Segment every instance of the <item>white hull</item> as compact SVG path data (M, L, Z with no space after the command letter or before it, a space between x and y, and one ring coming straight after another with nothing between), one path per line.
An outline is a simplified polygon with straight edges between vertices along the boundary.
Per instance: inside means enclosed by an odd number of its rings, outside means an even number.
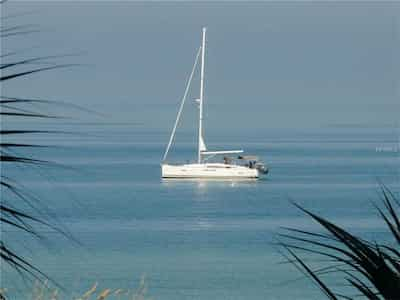
M259 178L259 171L256 169L251 169L244 166L224 164L225 163L203 163L201 164L186 164L178 165L162 164L161 168L162 170L162 177L165 178Z

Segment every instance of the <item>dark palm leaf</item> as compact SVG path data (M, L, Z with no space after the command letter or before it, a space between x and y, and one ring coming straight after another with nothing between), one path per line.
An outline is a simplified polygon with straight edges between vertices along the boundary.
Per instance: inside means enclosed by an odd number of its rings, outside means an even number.
M386 212L377 207L379 214L387 225L397 244L393 245L383 245L369 242L352 234L340 227L296 204L295 205L314 220L326 230L327 234L314 233L290 228L285 228L290 234L280 234L280 245L295 259L288 261L299 266L322 289L329 299L335 299L340 296L323 281L323 273L313 269L295 252L301 252L330 258L334 260L335 273L343 276L348 283L366 299L400 299L400 254L398 248L400 244L400 222L393 203L398 203L394 196L386 186L382 185L383 202ZM338 264L345 264L347 269L341 268ZM353 298L349 296L340 295L341 297Z
M68 231L53 218L49 217L48 208L41 201L24 189L22 183L16 178L12 178L2 172L0 176L0 186L2 190L2 200L0 206L0 226L5 225L14 229L15 234L26 233L35 238L40 240L44 238L40 233L40 228L44 226L60 233L67 237L72 239ZM21 164L28 168L39 167L53 163L47 161L30 157L25 154L19 154L14 150L32 147L43 147L39 144L18 142L18 137L26 135L55 133L57 131L38 130L34 128L24 129L16 129L12 127L0 130L0 168L5 164ZM36 74L41 72L59 70L77 65L68 63L56 64L52 63L48 60L77 55L76 54L54 55L18 59L8 62L4 59L13 58L22 52L14 51L2 55L2 62L0 66L2 73L0 80L3 84L9 81ZM2 123L6 125L6 120L15 120L22 118L28 118L33 120L39 118L60 118L37 109L33 110L29 108L29 104L40 103L44 105L66 105L62 102L53 102L48 100L0 96L0 114L3 118ZM7 243L2 236L0 240L0 262L8 264L23 277L29 279L46 280L52 280L36 266L23 257ZM0 38L17 37L36 32L37 28L33 25L17 25L6 27L2 26L0 30ZM50 63L50 65L42 67L32 67L32 63ZM1 0L2 10L5 4ZM2 15L2 21L8 17ZM5 298L0 292L0 299ZM12 141L6 140L12 137Z

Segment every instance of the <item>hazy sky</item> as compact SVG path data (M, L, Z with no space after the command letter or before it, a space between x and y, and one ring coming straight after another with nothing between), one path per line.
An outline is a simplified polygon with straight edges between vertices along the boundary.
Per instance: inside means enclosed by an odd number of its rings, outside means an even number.
M11 1L3 6L2 17L23 13L19 16L3 19L3 27L25 24L36 24L42 31L28 35L9 37L2 41L2 53L22 49L27 50L8 60L31 56L83 52L82 56L59 59L54 61L88 64L84 66L48 72L7 83L3 87L3 95L55 99L79 104L108 114L104 121L141 122L150 127L171 127L201 38L201 26L208 26L206 65L206 126L224 128L306 127L339 124L385 124L398 122L400 110L399 60L400 3L379 3L233 2L209 3L181 2L106 2L102 1L78 2L63 2ZM198 76L184 113L187 121L195 117L196 107L192 100L198 96Z

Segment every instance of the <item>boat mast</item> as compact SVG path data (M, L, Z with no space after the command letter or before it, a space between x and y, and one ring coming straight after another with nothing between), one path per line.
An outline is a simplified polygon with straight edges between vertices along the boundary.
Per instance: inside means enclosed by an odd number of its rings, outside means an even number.
M203 27L202 32L202 45L201 47L202 51L201 56L201 68L200 85L199 114L199 118L198 147L198 163L200 164L202 159L201 155L202 155L201 151L203 150L202 147L204 144L202 136L202 132L203 110L203 106L204 84L204 75L205 53L205 47L206 29L207 28Z

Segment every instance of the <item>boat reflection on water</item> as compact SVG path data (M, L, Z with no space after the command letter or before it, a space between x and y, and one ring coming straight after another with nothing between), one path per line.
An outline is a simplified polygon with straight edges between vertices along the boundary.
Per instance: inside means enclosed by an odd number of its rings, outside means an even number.
M200 191L201 190L205 191L210 187L233 187L231 188L237 187L250 186L256 184L259 179L255 178L161 178L161 185L170 188L175 188L181 186L186 186L184 187L190 186L194 187Z

